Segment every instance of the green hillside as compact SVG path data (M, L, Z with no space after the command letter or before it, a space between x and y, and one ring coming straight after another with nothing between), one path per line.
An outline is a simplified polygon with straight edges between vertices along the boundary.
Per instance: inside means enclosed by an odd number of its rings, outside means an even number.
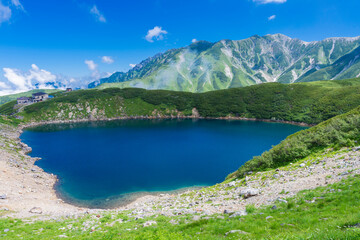
M200 93L177 92L164 90L124 89L112 88L101 90L81 90L68 93L47 101L27 106L21 114L28 121L53 120L98 119L141 116L158 117L166 117L189 116L193 114L193 108L197 110L201 117L239 117L304 122L310 124L316 124L335 116L346 112L360 105L360 79L351 79L353 80L327 81L308 83L298 83L289 85L277 83L268 83L241 88L237 88ZM9 113L9 108L0 107L0 113Z

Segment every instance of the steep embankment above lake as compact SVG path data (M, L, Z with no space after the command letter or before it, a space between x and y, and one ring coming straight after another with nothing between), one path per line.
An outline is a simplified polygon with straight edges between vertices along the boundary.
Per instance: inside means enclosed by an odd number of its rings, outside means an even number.
M239 168L239 170L229 176L228 178L237 177L243 177L250 172L265 171L263 170L271 169L286 165L292 162L295 162L321 150L331 147L335 148L356 146L360 140L360 107L357 108L345 114L340 115L319 124L309 129L301 131L290 136L269 151L265 152L260 156L255 157Z
M204 117L216 118L221 117L230 117L249 118L304 122L310 124L316 124L335 116L346 112L360 105L360 80L327 81L310 83L300 83L287 85L278 83L269 83L242 88L229 89L203 93L191 93L160 90L128 89L82 90L57 95L54 99L28 106L18 115L23 116L25 121L35 121L101 119L129 117ZM0 113L9 112L12 102L0 107Z

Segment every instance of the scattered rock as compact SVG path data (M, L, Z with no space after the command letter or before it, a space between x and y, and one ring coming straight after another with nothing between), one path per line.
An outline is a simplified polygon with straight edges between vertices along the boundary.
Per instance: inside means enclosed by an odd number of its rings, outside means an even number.
M193 221L197 221L201 219L201 217L197 215L196 214L193 218Z
M278 209L277 208L276 204L275 206L274 204L271 209L274 210Z
M225 214L230 214L234 213L234 211L228 210L226 209L222 212Z
M246 211L239 211L234 213L229 217L231 218L240 216L244 216L248 214L247 213Z
M226 233L225 234L226 237L227 235L236 233L239 234L249 234L247 232L240 230L232 230L230 231Z
M34 207L28 211L31 213L36 214L42 214L42 209L38 207Z
M360 151L360 146L356 146L358 147L354 147L352 150L355 152L356 151Z
M169 222L170 224L177 225L179 224L178 221L177 221L173 219L172 218Z
M288 203L287 200L279 198L278 197L277 201L285 203Z
M7 195L5 194L1 195L0 194L0 199L4 199L3 200L7 199Z
M7 229L4 229L4 232L9 232L11 230Z
M144 223L143 226L144 227L148 227L152 225L156 225L158 223L155 221L148 221Z
M266 220L273 218L272 216L268 216L267 215Z
M244 189L240 191L240 195L243 196L245 197L243 198L247 198L258 195L260 192L260 190L258 189L250 188L246 188L248 189Z
M302 164L301 162L300 167L305 167L306 166L303 162Z

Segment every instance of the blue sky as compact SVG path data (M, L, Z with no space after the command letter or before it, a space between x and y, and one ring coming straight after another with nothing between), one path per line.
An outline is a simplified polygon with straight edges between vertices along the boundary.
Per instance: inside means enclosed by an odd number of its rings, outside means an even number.
M321 40L328 37L343 36L350 37L360 35L360 0L189 0L134 0L130 1L116 0L94 0L90 1L80 0L0 0L0 94L9 93L14 90L24 90L34 86L34 79L39 82L39 86L48 79L55 79L68 83L84 83L116 71L127 71L131 64L135 64L148 57L168 49L186 46L194 39L214 42L223 39L244 39L256 34L261 35L280 33L307 41Z

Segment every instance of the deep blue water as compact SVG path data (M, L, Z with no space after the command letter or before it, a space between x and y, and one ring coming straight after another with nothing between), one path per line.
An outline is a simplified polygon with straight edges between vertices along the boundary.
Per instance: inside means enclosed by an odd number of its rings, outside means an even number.
M76 204L92 207L108 207L131 200L132 195L127 193L142 192L167 191L186 187L210 185L223 181L228 174L236 170L246 161L277 144L291 134L305 128L286 124L248 121L202 120L122 120L120 121L46 125L26 130L21 136L22 140L34 149L30 156L43 158L35 163L47 172L56 174L60 180L56 187L61 197Z

